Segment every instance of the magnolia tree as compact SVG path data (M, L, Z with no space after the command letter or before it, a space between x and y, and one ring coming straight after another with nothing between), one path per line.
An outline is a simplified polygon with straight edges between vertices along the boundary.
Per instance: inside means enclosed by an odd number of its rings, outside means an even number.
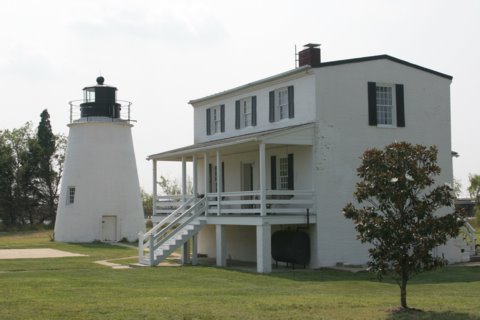
M384 150L372 149L365 151L361 159L363 164L356 170L361 180L356 184L355 198L362 207L358 208L351 203L347 204L343 212L346 218L353 220L358 236L362 243L370 243L368 268L380 279L388 273L392 273L400 288L402 308L407 308L407 283L413 275L445 265L447 261L442 257L432 255L432 249L447 242L450 237L456 237L463 224L463 218L460 212L438 215L437 210L443 207L452 207L454 198L451 186L446 184L434 186L434 177L440 173L440 168L437 164L437 148L400 142L387 145Z

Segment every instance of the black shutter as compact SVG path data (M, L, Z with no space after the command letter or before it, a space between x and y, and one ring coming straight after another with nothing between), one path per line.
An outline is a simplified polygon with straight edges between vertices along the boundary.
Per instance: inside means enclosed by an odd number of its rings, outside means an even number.
M396 109L397 123L397 127L405 127L405 120L404 99L404 86L401 84L396 84Z
M238 101L235 101L235 127L236 129L240 129L240 100L236 100Z
M275 120L275 93L274 91L270 91L269 94L269 122L274 122Z
M376 83L374 82L368 82L368 104L369 124L371 126L376 126L377 124L377 114L376 93Z
M211 111L210 109L206 109L206 127L207 135L210 135L211 133Z
M277 188L276 177L277 179L276 161L276 156L271 156L271 190L276 190Z
M212 192L212 166L209 162L208 167L208 186L209 190L208 191L209 193Z
M288 154L288 189L290 190L294 190L294 167L293 158L293 154Z
M252 99L251 104L252 102L252 126L256 126L257 124L256 102L256 96L253 96Z
M221 123L221 132L225 132L225 105L221 105L220 107Z
M293 86L289 86L288 89L288 112L289 118L294 118L294 88Z
M225 172L224 168L225 169L224 163L223 161L221 165L222 185L222 192L225 192Z

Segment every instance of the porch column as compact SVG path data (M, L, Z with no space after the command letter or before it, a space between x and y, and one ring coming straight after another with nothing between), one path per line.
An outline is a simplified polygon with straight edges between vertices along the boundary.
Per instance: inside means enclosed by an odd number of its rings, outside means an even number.
M259 163L260 195L260 201L261 199L260 208L260 215L262 216L266 216L266 175L265 154L265 143L260 143L259 146Z
M208 214L208 203L207 205L208 200L207 195L209 191L208 189L209 183L208 179L209 177L208 173L209 169L208 156L207 152L204 152L204 195L207 201L205 203L205 216L209 215Z
M184 156L182 156L182 186L181 184L182 192L182 202L185 202L186 198L186 191L187 193L186 187L187 189L186 182L186 161Z
M198 241L197 236L199 235L194 235L192 238L192 243L191 241L192 248L191 259L192 265L197 265L198 263Z
M256 233L257 267L257 272L262 273L270 273L272 269L271 246L271 224L266 224L262 225L256 225Z
M152 160L152 165L153 185L153 189L152 194L153 192L152 199L152 211L151 215L153 216L155 213L157 197L157 187L158 183L157 178L157 160L153 159L155 160Z
M215 225L216 229L216 265L219 267L225 267L226 265L226 254L225 233L225 226L221 225Z
M186 241L181 247L181 264L184 265L189 263L190 261L190 241Z
M221 214L221 202L222 182L222 177L221 162L222 164L221 154L220 150L216 150L216 159L217 169L216 167L217 173L217 197L218 205L217 210L218 208L217 215L220 216Z
M192 180L193 186L193 196L196 197L197 197L198 192L198 188L197 183L198 183L197 170L197 159L196 155L193 155L192 159L193 171L193 182Z

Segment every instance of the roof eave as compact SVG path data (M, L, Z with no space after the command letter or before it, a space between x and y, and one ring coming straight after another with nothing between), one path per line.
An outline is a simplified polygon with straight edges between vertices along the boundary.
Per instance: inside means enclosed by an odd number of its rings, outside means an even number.
M233 93L260 85L264 84L294 75L304 72L308 72L312 67L310 65L306 65L301 67L294 69L262 79L240 86L230 89L217 93L207 96L189 101L188 103L193 106L193 105L214 99L220 97Z
M399 59L395 57L385 54L381 55L371 56L350 59L331 61L322 63L317 66L312 67L315 68L319 68L331 66L347 64L364 62L384 59L388 60L410 67L426 72L451 80L453 79L453 76L446 74L414 64L404 60Z

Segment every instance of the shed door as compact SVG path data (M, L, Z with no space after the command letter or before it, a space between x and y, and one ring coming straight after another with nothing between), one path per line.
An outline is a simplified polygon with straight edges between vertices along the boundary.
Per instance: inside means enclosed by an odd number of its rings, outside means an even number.
M102 219L102 241L114 242L117 241L116 236L116 216L103 216Z

